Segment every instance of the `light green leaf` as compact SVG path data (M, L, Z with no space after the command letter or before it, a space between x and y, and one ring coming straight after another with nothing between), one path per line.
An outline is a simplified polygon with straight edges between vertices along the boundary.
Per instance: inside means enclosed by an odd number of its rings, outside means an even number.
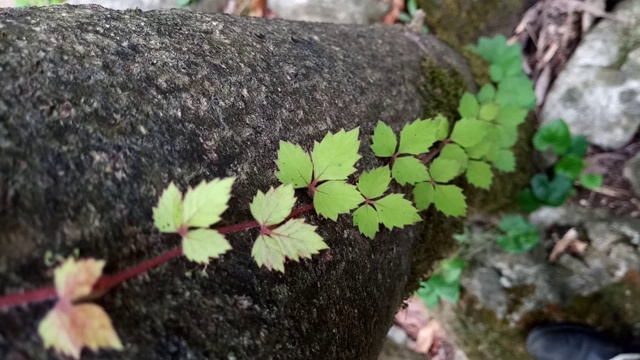
M428 208L434 201L435 193L435 189L433 185L429 182L423 182L418 184L414 187L413 192L414 201L418 210L424 210Z
M384 167L380 167L370 171L362 173L358 181L358 188L364 197L368 199L373 199L382 196L389 186L391 179L390 169L385 165Z
M412 123L405 126L402 130L400 136L400 144L398 149L398 153L403 154L411 154L416 155L426 153L436 140L437 129L437 125L435 122L428 120L417 120Z
M495 101L502 106L509 105L513 105L529 109L535 109L536 105L536 98L532 81L526 75L522 74L517 76L512 76L504 79L498 86L498 88Z
M433 276L428 280L431 286L439 296L445 299L454 304L458 302L460 295L460 284L459 280L455 281L447 282L442 274L438 274Z
M402 194L390 194L381 199L375 201L374 205L378 213L378 218L383 225L389 229L395 227L402 228L406 225L411 225L421 220L420 216L417 213L417 209L413 207L411 202L403 198Z
M528 109L514 105L504 105L500 107L497 119L498 123L508 126L517 126L525 122L526 118L528 114Z
M250 205L250 211L256 221L261 225L269 226L281 223L291 212L295 203L296 199L294 195L294 187L290 185L282 185L275 189L272 188L265 194L260 191L257 194Z
M603 176L599 174L582 174L581 179L580 177L580 182L584 188L592 190L595 189L602 187L603 181Z
M460 258L449 258L442 261L439 267L442 269L443 275L446 282L450 282L459 281L461 276L462 272L466 266L466 261Z
M264 266L268 269L279 271L284 273L284 267L285 257L281 248L277 240L269 236L260 235L255 242L252 248L251 254L259 267Z
M480 188L485 189L489 189L491 185L493 176L490 165L488 163L481 161L475 161L473 160L469 162L467 171L466 176L469 183L474 186Z
M493 162L494 166L499 170L506 172L512 172L515 170L515 166L516 162L514 154L512 150L503 149L498 152L497 156Z
M169 233L173 233L178 231L182 224L182 195L181 193L172 181L167 188L163 192L160 198L157 206L153 208L154 225L162 232Z
M462 189L454 185L442 185L438 184L435 188L434 203L435 207L444 214L448 216L462 216L466 215L466 198L463 194Z
M359 136L359 127L346 132L342 130L335 134L328 133L320 143L315 142L313 151L311 155L314 167L314 176L317 181L331 180L344 180L356 170L354 166L360 157L358 153L359 145L358 134Z
M475 147L483 138L487 132L487 124L481 121L473 119L463 119L455 123L451 138L454 142L465 148Z
M475 96L468 92L466 92L462 97L459 104L458 111L462 118L477 118L479 113L479 106L478 102L475 97Z
M445 139L449 136L450 129L449 127L449 123L448 119L441 114L439 114L432 120L436 125L436 139L437 141L441 141Z
M450 144L445 145L440 154L439 158L445 159L449 159L457 162L459 166L458 174L462 173L466 169L468 161L468 156L464 149L458 145L453 143L448 143Z
M396 152L397 144L397 140L396 136L391 127L380 121L378 121L377 125L374 131L371 148L374 153L377 157L389 157L393 156Z
M284 263L285 259L290 259L298 262L300 258L311 258L311 256L328 247L322 238L315 231L317 227L312 225L306 224L303 219L292 219L276 229L271 230L271 234L266 235L264 234L259 235L252 249L252 255L259 266L264 266L271 270L276 270L284 273Z
M276 175L279 181L284 184L292 184L296 188L305 188L311 183L313 167L310 156L300 146L288 142L280 141L280 147L278 153L277 165L279 170Z
M486 103L492 102L495 96L496 91L495 87L491 84L485 84L479 91L476 96L479 102L483 104Z
M231 191L235 178L231 177L222 179L214 179L209 182L202 181L196 188L189 188L184 198L183 205L183 223L190 227L208 227L220 220L220 216L228 207L228 203L231 196Z
M434 308L439 303L440 297L433 288L428 282L421 282L420 284L421 286L417 292L418 295L426 305L430 308Z
M504 126L500 125L496 127L500 138L499 147L508 148L512 146L517 142L518 138L518 130L516 126Z
M481 159L485 157L490 150L492 145L492 144L488 138L489 137L485 137L481 142L474 146L466 149L466 153L467 153L470 159Z
M392 174L397 183L401 185L410 184L412 185L416 183L429 180L429 175L425 166L417 158L410 156L396 158L393 164Z
M431 164L429 169L430 175L433 180L437 182L444 183L451 181L459 172L460 166L458 162L448 159L444 159L438 156Z
M182 242L182 250L185 257L190 260L199 263L204 264L208 263L210 258L217 258L232 248L223 235L215 230L207 229L196 229L194 230L188 231Z
M348 213L365 200L356 187L341 181L328 181L318 186L317 190L313 196L313 200L315 209L318 214L335 221L339 214L343 214Z
M499 107L497 104L493 103L488 103L481 106L479 113L479 118L486 121L492 121L496 119L498 115Z
M353 224L358 227L359 231L366 236L373 239L375 235L379 229L379 224L378 213L372 206L368 205L364 205L359 208L353 213Z

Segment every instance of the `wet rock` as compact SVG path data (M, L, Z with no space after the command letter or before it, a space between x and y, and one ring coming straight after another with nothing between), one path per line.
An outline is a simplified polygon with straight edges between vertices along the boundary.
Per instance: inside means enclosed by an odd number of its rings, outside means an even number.
M390 2L385 2L377 0L272 0L268 0L268 7L277 14L278 17L290 20L306 21L313 22L347 23L362 24L370 24L378 22L390 9Z
M619 21L604 19L585 36L568 63L555 82L548 95L542 110L543 124L562 117L569 125L572 132L587 136L590 143L609 149L619 149L630 141L640 126L640 58L640 26L637 25L640 20L640 0L626 0L619 5L613 15L625 20Z

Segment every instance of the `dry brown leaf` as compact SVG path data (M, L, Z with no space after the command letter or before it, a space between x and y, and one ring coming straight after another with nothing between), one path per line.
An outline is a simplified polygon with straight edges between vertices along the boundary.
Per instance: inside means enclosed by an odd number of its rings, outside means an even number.
M412 346L413 350L418 353L423 354L427 354L437 340L437 339L442 338L446 335L445 331L438 321L431 319L418 332L415 342Z
M549 257L549 261L553 262L557 260L561 255L568 252L573 253L579 254L584 252L588 244L578 239L578 234L575 228L571 228L555 245Z

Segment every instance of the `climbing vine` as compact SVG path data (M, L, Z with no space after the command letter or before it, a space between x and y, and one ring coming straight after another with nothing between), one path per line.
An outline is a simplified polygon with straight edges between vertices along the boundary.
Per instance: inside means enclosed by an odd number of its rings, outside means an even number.
M101 295L112 287L181 255L199 264L206 264L232 249L224 235L252 228L260 228L251 253L258 266L285 273L286 260L301 261L329 247L302 215L313 210L322 218L335 221L341 216L351 214L354 224L363 235L373 240L382 227L391 230L420 222L419 211L434 207L447 216L466 216L467 206L460 178L477 188L490 189L494 170L509 172L515 170L515 159L511 148L518 139L518 127L536 104L532 84L520 68L521 57L519 46L509 46L503 36L491 39L482 38L475 50L489 62L493 83L483 86L477 94L466 93L460 100L458 110L460 118L453 122L442 115L427 119L418 119L406 125L397 134L388 124L377 122L369 147L380 160L380 166L356 175L356 164L360 157L359 128L329 133L308 151L296 144L281 141L277 155L277 178L282 184L265 192L258 190L249 207L254 220L225 227L213 228L228 207L235 179L231 177L203 182L183 193L172 182L163 192L153 210L153 222L161 233L176 233L183 239L180 247L114 275L102 276L103 260L69 258L54 270L55 287L0 296L0 308L58 296L58 302L40 324L39 331L45 346L78 359L83 346L95 351L101 348L122 349L122 344L107 315L100 306L84 303L86 299ZM431 305L441 297L453 301L459 296L459 278L465 263L457 258L442 263L434 276L424 283L419 293ZM296 208L296 189L304 189L313 204ZM404 186L410 186L411 200L399 191Z

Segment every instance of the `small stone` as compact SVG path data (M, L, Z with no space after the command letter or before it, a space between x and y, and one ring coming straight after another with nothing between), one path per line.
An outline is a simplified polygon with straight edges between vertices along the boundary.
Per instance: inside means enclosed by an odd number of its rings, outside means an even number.
M630 21L604 19L585 36L548 93L542 112L543 124L559 118L564 119L575 134L585 135L591 143L607 149L618 149L629 143L640 126L640 70L640 42L634 39L640 38L640 27L635 26L640 19L640 0L628 0L620 3L613 15Z
M631 184L634 191L636 195L640 196L640 154L638 154L626 162L624 166L623 175Z
M278 17L290 20L314 22L344 23L361 24L370 24L379 22L384 15L390 10L390 2L385 2L377 0L299 0L295 1L287 0L268 0L268 7L277 14Z
M589 222L585 224L586 231L592 246L596 249L602 251L607 251L613 244L626 238L624 234L616 230L613 225L607 222Z

